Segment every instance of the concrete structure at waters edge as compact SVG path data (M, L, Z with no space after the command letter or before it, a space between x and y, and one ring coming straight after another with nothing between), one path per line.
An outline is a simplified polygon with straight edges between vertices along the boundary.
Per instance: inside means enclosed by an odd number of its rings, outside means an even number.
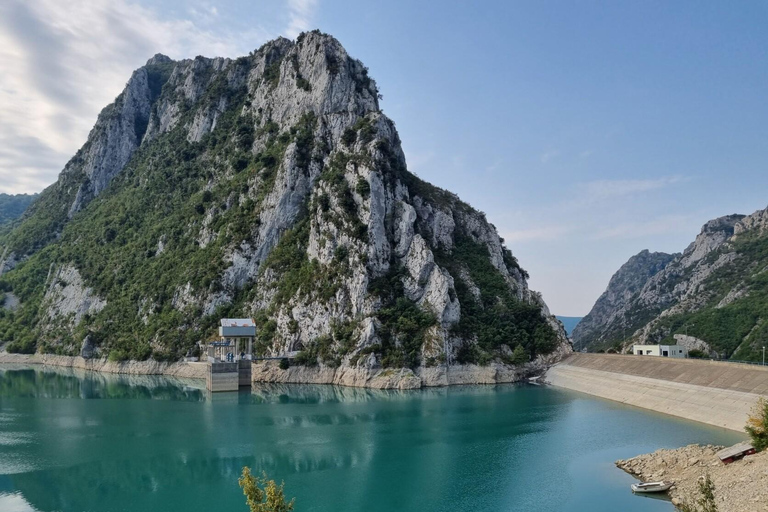
M236 391L239 389L239 373L238 368L239 362L208 362L208 371L206 377L206 386L207 390L213 392Z
M635 344L633 346L632 353L636 355L647 355L665 357L682 358L686 358L688 352L685 346L679 345L653 345Z
M212 392L227 391L237 391L240 386L247 386L251 384L251 367L253 343L256 333L255 321L251 319L221 319L219 330L219 341L214 341L207 344L206 348L208 363L208 371L206 375L206 381L207 389Z
M578 353L568 357L548 370L545 379L550 384L631 405L737 431L742 432L750 411L761 396L768 395L768 367L744 365L733 363L662 357L636 357L629 355L587 354Z
M227 359L230 363L236 359L252 360L252 349L253 343L256 333L256 327L253 319L221 319L220 323L219 332L220 341L208 344L208 357L210 362L212 357L216 360ZM220 357L224 354L224 358Z

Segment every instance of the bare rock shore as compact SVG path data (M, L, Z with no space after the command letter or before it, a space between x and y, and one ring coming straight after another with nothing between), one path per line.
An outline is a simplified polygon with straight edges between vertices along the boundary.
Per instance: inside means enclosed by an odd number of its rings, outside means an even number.
M323 384L380 389L416 389L427 387L472 384L493 384L517 382L525 380L531 375L531 368L525 367L514 367L498 364L492 364L487 366L467 365L460 365L410 369L377 368L373 369L346 367L333 368L325 366L294 366L281 370L277 361L265 361L254 364L252 368L252 382L269 383Z
M195 378L204 379L206 375L206 363L175 362L169 363L149 360L145 361L132 361L116 362L105 359L86 359L81 357L63 356L44 354L16 354L0 352L0 363L31 364L38 364L52 366L73 368L108 373L136 375L164 375L185 378Z
M459 365L428 367L419 367L414 370L407 368L365 368L345 366L334 368L326 366L292 366L287 369L281 369L278 360L256 361L252 367L252 381L259 383L325 384L378 389L413 389L457 385L494 384L520 382L542 375L547 368L562 358L562 349L547 356L541 356L524 365L516 366L494 363L485 366L473 365ZM185 378L205 379L208 366L203 362L160 362L151 360L114 362L106 359L63 356L44 354L14 354L0 351L0 363L37 364L119 374L140 375L164 375Z
M714 454L723 447L708 445L690 445L674 450L659 450L653 453L617 461L616 465L620 468L644 481L670 480L675 482L674 487L669 491L673 504L678 505L684 501L693 503L698 495L698 479L709 474L715 486L715 497L719 512L761 512L768 511L768 452L764 452L744 458L725 466Z

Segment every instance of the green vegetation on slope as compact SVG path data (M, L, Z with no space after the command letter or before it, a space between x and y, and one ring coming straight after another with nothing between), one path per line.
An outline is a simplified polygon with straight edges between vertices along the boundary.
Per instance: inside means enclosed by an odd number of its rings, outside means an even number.
M124 170L113 181L110 187L64 227L60 238L0 278L0 290L12 291L21 299L22 307L14 313L0 309L0 339L11 341L9 350L34 352L39 338L41 350L65 354L76 353L85 334L91 334L114 359L175 359L214 330L216 319L230 311L237 311L247 297L239 290L222 290L219 278L226 269L225 253L232 244L251 237L258 225L261 203L274 185L278 166L288 145L295 142L299 160L308 167L312 149L311 133L316 119L309 113L293 129L279 134L275 124L267 120L255 134L252 127L260 121L241 114L246 98L246 89L225 91L229 107L218 119L216 129L197 143L187 141L183 118L177 128L138 150ZM73 262L89 286L108 303L97 315L86 316L74 333L65 318L41 337L32 328L39 323L48 270ZM233 294L232 302L213 311L186 311L182 299L173 294L190 282L192 294L207 296L219 293ZM246 151L257 137L266 140L265 149L256 155ZM30 248L36 245L35 237L28 234Z
M38 197L38 194L19 194L13 195L0 193L0 226L7 224L16 219L22 216L22 215L33 201Z
M487 248L465 235L457 234L454 247L450 254L439 252L435 255L437 263L449 270L454 279L455 288L461 307L461 319L454 332L466 341L476 336L477 344L465 344L458 356L460 362L488 362L504 344L511 348L521 346L531 358L554 350L557 343L556 334L541 314L541 307L519 300L513 293L499 271L492 265ZM472 283L479 289L479 299L471 290ZM468 274L471 283L461 276Z
M661 339L663 343L673 343L673 334L688 334L704 340L722 357L740 360L759 361L762 353L761 348L768 339L768 237L753 233L746 233L735 239L731 246L707 255L710 261L714 261L726 251L735 251L738 255L735 260L715 271L705 280L702 287L706 294L706 306L696 311L666 316L656 324L656 332L669 333ZM722 307L717 307L723 298L736 287L746 290L746 295Z

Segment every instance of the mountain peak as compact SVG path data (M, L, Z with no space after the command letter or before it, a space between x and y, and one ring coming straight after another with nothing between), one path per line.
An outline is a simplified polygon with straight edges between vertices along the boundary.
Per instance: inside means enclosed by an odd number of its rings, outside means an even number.
M161 53L157 53L146 62L146 66L150 66L154 65L165 64L173 63L174 61L169 57Z
M212 334L220 317L255 317L259 327L258 353L273 354L301 351L304 364L361 368L434 366L438 364L507 362L518 345L532 359L568 346L561 325L550 315L539 294L528 289L527 275L485 216L456 197L409 174L395 125L379 110L377 86L361 61L351 58L335 38L315 31L302 34L295 43L283 38L269 42L245 58L172 60L156 55L151 66L137 70L120 96L104 110L84 146L17 229L1 240L5 284L36 282L17 291L22 300L19 317L40 319L32 326L0 324L0 332L14 332L14 349L77 353L85 333L113 358L176 359Z

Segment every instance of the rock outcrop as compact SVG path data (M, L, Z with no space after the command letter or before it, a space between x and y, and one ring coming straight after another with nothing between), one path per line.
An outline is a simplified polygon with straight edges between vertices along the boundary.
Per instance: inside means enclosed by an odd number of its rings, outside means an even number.
M632 321L627 316L630 306L639 295L650 279L661 271L679 255L644 250L629 259L612 277L605 292L600 296L590 312L575 327L572 335L575 349L603 347L616 337L618 328L622 330L622 337L626 337L626 330L632 326Z
M764 337L768 315L768 299L764 282L768 264L768 208L749 215L730 215L706 222L697 238L680 255L651 254L645 251L634 257L614 275L606 291L574 331L575 346L596 350L612 346L627 347L632 343L674 343L675 337L690 335L696 339L699 347L721 357L757 359L759 340Z
M174 61L159 54L134 73L122 94L103 112L85 144L15 229L0 239L5 271L0 282L22 300L18 311L0 327L14 337L9 349L109 355L114 359L176 359L213 334L220 316L254 316L258 323L258 353L274 355L298 352L304 365L326 371L415 371L450 364L518 364L569 349L561 324L552 317L539 295L528 289L527 276L484 215L450 194L409 174L394 123L380 111L378 89L361 62L350 57L335 38L316 32L302 34L295 42L280 38L243 57ZM21 318L38 318L34 325L26 325Z

